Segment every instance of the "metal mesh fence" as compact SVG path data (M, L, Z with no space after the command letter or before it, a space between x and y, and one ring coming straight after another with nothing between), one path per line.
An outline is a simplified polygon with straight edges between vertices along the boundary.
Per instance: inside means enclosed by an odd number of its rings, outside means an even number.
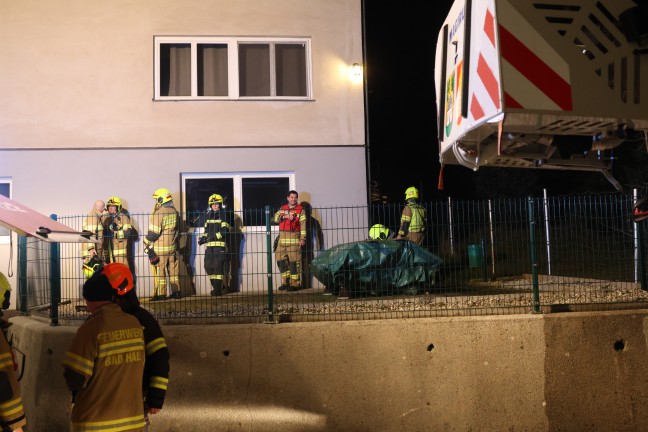
M182 298L162 301L150 301L154 291L154 276L142 243L148 227L149 214L130 214L136 233L130 240L129 257L136 279L137 292L143 306L166 323L217 323L310 321L521 313L628 307L648 301L644 259L645 239L642 226L632 221L633 197L626 193L472 201L453 200L425 203L428 219L424 248L442 260L432 279L401 290L354 291L347 299L316 278L308 264L333 248L366 241L369 228L377 222L397 233L403 205L379 205L351 207L308 208L306 245L302 250L302 288L297 291L280 291L281 277L271 248L278 231L269 221L274 210L260 209L253 215L234 214L233 230L227 237L228 244L225 295L212 298L210 283L203 264L205 250L196 243L203 230L186 224L186 219L202 216L184 215L178 244ZM82 319L88 316L80 292L84 281L80 244L48 244L32 238L19 240L19 306L22 311L51 317L55 322L59 319ZM80 231L85 215L60 217L59 221ZM243 220L266 220L266 226L244 226ZM356 268L345 266L342 272L356 272Z

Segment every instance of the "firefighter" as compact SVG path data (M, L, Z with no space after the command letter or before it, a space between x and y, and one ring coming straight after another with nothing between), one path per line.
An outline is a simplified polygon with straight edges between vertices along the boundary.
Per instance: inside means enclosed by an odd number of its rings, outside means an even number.
M104 236L107 240L106 245L107 262L116 262L124 264L130 267L128 253L130 240L133 232L130 217L123 209L121 198L112 195L106 202L108 213L104 220Z
M402 212L401 219L401 224L396 239L404 239L409 240L422 247L425 238L426 216L426 209L418 203L419 193L415 187L408 187L405 192L406 205Z
M155 285L155 290L151 301L163 300L167 298L167 275L170 286L170 293L169 298L181 299L179 283L179 266L177 254L178 226L178 211L175 209L171 192L165 188L159 188L154 192L152 197L155 201L155 207L151 215L147 234L144 240L145 248L151 262Z
M204 234L199 238L198 245L206 245L206 249L204 257L204 266L209 278L212 287L211 296L219 296L223 294L222 290L225 271L227 248L226 236L231 229L229 217L227 213L222 210L223 200L222 196L218 194L212 194L208 199L208 203L209 209L207 213L204 228Z
M284 204L275 214L273 219L275 223L279 223L279 239L276 251L276 261L282 277L282 284L278 290L298 291L301 287L301 248L306 244L306 216L303 207L298 204L298 193L292 189L288 194L287 198L288 204Z
M82 243L81 247L81 251L83 259L83 271L86 279L92 275L105 260L104 251L104 247L103 222L106 215L105 210L105 202L98 199L84 220L83 225L83 230L93 233L98 243Z
M148 415L158 413L162 409L167 389L169 379L170 365L169 361L170 357L169 351L161 329L156 319L145 309L141 307L135 289L134 287L123 294L118 293L116 299L122 310L127 313L134 316L139 322L143 329L145 349L145 361L142 386L144 405L145 422L149 424ZM131 271L127 268L123 268L124 273ZM124 266L117 262L114 266Z
M19 384L15 374L15 367L13 353L6 336L5 331L11 324L0 318L0 326L3 330L0 339L0 427L2 431L7 431L22 432L26 422ZM0 272L0 301L2 310L7 310L10 306L11 287L4 274ZM0 310L0 317L3 315Z
M369 233L369 239L374 240L385 240L391 238L391 231L382 224L375 224L370 228Z
M145 426L141 387L143 376L145 357L143 331L140 324L136 318L124 312L114 303L116 295L125 295L133 286L132 275L126 266L113 262L102 267L85 282L83 288L83 296L91 314L78 329L63 362L65 383L73 396L73 405L70 416L73 431L105 430L124 431L141 431Z

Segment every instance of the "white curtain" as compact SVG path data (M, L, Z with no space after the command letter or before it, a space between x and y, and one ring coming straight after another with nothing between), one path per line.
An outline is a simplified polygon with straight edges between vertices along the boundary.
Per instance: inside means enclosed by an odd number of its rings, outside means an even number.
M189 45L183 45L174 45L170 46L169 57L169 87L168 96L191 96L191 49Z

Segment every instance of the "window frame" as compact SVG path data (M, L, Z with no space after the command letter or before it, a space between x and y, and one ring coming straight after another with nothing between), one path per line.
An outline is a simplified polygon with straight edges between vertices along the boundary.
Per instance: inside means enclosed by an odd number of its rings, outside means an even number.
M304 101L313 100L312 83L312 68L311 39L307 37L235 37L213 36L154 36L154 101L213 100L269 100L273 101L282 100L290 101L295 100ZM271 96L239 96L239 56L238 49L240 44L256 44L270 44L270 64ZM161 52L160 48L161 44L189 44L191 52L191 96L160 96L161 76L160 60ZM274 46L278 44L304 44L305 50L306 96L276 96L271 94L276 93L276 67ZM199 44L227 44L228 72L228 96L198 96L198 61L197 48Z
M233 212L241 218L243 224L242 228L243 232L265 232L265 225L247 225L243 219L243 206L244 198L242 195L242 184L244 178L288 178L289 188L286 193L290 190L296 190L295 181L295 175L294 171L273 171L271 172L240 172L218 173L181 173L182 209L183 217L186 217L187 207L186 180L214 179L215 178L228 178L233 180L233 195L231 198ZM197 226L196 229L199 233L204 228ZM276 230L275 225L270 228Z

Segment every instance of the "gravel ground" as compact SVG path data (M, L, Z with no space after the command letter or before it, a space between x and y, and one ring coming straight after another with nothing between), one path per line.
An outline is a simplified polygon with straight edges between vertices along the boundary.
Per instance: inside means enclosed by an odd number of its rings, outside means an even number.
M534 312L533 285L529 274L516 278L510 278L489 282L475 280L460 289L430 290L425 294L407 296L371 297L345 299L323 295L321 289L308 289L292 293L278 292L273 298L274 314L268 315L267 297L264 292L249 296L238 293L229 294L222 297L206 297L196 296L153 303L143 299L142 304L164 323L192 323L196 318L216 323L277 321L282 322L293 321L338 320L402 317L464 315L484 315ZM541 312L556 312L582 310L605 310L623 308L648 308L648 292L641 290L638 284L631 283L546 276L540 276L538 284ZM59 319L63 321L84 319L87 315L84 302L80 300L64 302L59 309ZM50 313L48 307L32 313L47 317Z

